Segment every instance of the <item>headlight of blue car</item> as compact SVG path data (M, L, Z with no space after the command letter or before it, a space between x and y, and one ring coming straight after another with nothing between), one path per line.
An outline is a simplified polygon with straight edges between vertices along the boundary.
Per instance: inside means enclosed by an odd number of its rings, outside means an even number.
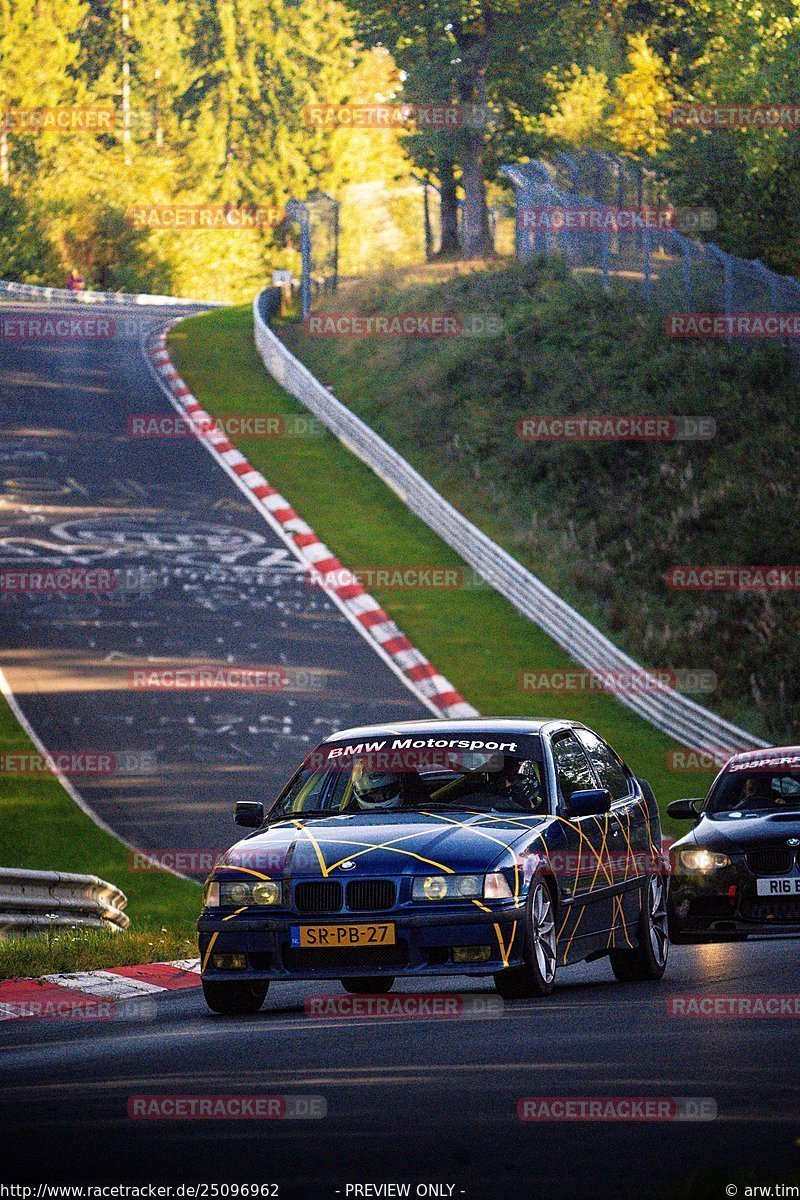
M432 902L447 901L466 901L483 898L498 899L510 898L512 894L508 881L500 871L489 875L438 875L418 876L413 879L412 894L414 901Z
M265 906L274 906L282 903L282 886L280 882L270 881L240 882L224 882L208 881L204 887L203 902L205 907L240 907L252 905Z

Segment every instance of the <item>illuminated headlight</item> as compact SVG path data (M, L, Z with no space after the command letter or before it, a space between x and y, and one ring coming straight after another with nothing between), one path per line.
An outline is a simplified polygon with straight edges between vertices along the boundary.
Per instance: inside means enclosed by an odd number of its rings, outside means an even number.
M220 887L219 883L211 881L207 881L203 888L203 907L218 907L220 903Z
M730 858L725 854L702 849L682 849L679 855L681 865L688 870L693 871L706 872L716 869L725 867L730 865Z
M281 884L273 881L261 881L254 884L252 888L252 899L255 904L260 905L275 905L280 904L282 896L282 891Z
M211 884L206 885L207 889L216 888L216 899L206 900L206 906L242 907L251 905L272 906L280 904L282 899L282 884L273 881L243 882L236 881Z
M422 901L461 900L477 899L482 895L483 881L481 876L473 875L465 876L451 875L449 876L420 876L414 878L412 892L413 899Z
M484 899L509 899L513 897L512 889L505 875L501 872L494 872L485 876L483 893Z

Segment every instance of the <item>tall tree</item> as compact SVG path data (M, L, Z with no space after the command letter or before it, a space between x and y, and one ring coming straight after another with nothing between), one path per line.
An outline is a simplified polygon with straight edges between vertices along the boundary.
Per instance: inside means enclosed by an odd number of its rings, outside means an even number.
M530 0L424 0L399 0L388 4L377 0L353 0L361 19L358 32L370 43L378 42L386 45L409 77L408 98L420 99L428 89L430 103L454 102L478 117L487 111L493 81L492 73L500 64L495 52L502 39L502 22L526 10L535 11ZM485 150L488 130L479 121L465 123L453 137L464 192L463 237L465 254L471 257L492 253L493 248L487 208ZM420 142L423 156L430 156L431 146Z
M30 152L33 143L29 134L11 132L15 127L12 114L14 109L34 109L61 104L68 104L78 96L80 88L71 71L81 52L77 35L88 8L80 0L0 0L0 184L8 185L11 179L12 139L17 140Z
M796 127L768 127L753 119L728 128L685 127L673 131L668 149L661 155L662 168L673 181L676 197L684 203L713 206L720 219L714 237L724 248L745 258L758 257L779 270L800 273L800 218L795 201L800 185L800 157ZM800 91L800 0L765 0L757 5L741 0L657 0L656 11L662 54L672 56L672 69L681 102L750 108L795 104Z

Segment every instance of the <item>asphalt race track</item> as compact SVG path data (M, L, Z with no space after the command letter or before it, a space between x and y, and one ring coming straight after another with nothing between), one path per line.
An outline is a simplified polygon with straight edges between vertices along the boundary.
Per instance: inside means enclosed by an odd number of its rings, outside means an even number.
M113 771L76 759L77 772L65 772L91 807L112 829L140 850L222 849L232 840L231 806L235 800L271 798L310 747L339 728L380 720L420 718L429 712L320 589L310 586L301 563L196 439L129 437L128 419L144 413L175 414L152 377L139 344L143 326L164 323L150 314L104 306L101 315L114 320L114 338L0 340L0 570L13 571L65 566L113 572L114 588L100 594L5 595L0 612L0 663L23 711L50 752L85 751L112 756ZM131 686L131 672L205 665L280 668L289 685L268 692L143 690ZM26 310L16 305L0 309L0 317Z
M428 1182L454 1186L453 1195L479 1199L508 1196L626 1200L684 1194L674 1190L691 1175L712 1175L719 1185L701 1195L723 1197L724 1185L754 1171L760 1182L786 1182L800 1159L800 1094L796 1039L791 1020L674 1018L667 1014L667 997L695 993L796 992L797 941L677 949L661 985L618 985L605 962L570 969L547 1001L510 1003L496 1018L323 1018L305 1016L303 1000L329 985L273 985L260 1015L243 1018L213 1017L196 991L143 1003L140 1016L104 1021L19 1021L0 1024L0 1117L6 1136L5 1175L21 1182L278 1182L280 1197L335 1200L351 1183ZM705 1097L717 1101L717 1120L677 1123L520 1122L516 1104L524 1096ZM328 1110L324 1120L139 1120L126 1116L130 1096L230 1094L323 1096ZM490 982L462 980L463 991L493 993ZM455 980L433 986L456 990ZM397 993L413 990L399 980Z
M725 1186L752 1174L762 1183L785 1182L800 1169L800 1089L795 1018L678 1018L667 1011L670 995L796 993L798 939L675 949L662 984L617 984L606 961L565 971L547 1001L510 1003L494 1017L334 1017L306 1016L304 999L325 989L343 997L339 984L275 985L255 1018L212 1016L197 989L138 1001L106 1020L21 1020L0 1022L0 1126L3 1130L3 1177L7 1183L276 1183L282 1200L391 1195L351 1190L353 1185L411 1183L411 1195L628 1200L683 1195L687 1179L712 1177L702 1196L725 1196ZM0 661L22 709L49 750L113 751L127 771L72 778L92 809L125 838L143 849L222 846L234 839L230 812L233 799L268 797L309 745L339 726L426 715L423 706L326 598L308 587L298 564L202 446L188 439L139 441L126 435L131 414L171 411L148 371L134 327L108 341L0 342L0 452L3 516L0 564L6 570L45 565L108 568L125 584L104 595L19 596L3 601ZM141 1120L127 1115L130 1097L155 1094L209 1096L241 1094L323 1098L325 1117L272 1120ZM517 1106L522 1097L652 1097L713 1100L718 1116L710 1121L520 1121ZM292 667L297 687L268 693L139 691L129 685L135 668L210 663ZM432 989L494 997L490 980L397 984L393 995ZM415 1192L417 1183L439 1185L440 1191Z

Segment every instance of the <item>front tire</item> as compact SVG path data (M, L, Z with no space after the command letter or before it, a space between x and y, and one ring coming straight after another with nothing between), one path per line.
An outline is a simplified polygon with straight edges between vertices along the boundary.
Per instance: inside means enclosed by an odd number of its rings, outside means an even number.
M204 997L209 1008L214 1012L227 1015L236 1015L253 1014L259 1011L267 994L269 982L245 981L212 981L202 980Z
M551 890L543 879L533 881L529 894L526 915L526 941L523 965L503 970L494 975L495 988L504 999L510 1000L548 996L552 993L555 979L557 942L555 927L555 910Z
M653 874L647 880L639 922L638 945L634 950L610 950L609 957L614 975L621 982L658 981L664 976L668 959L670 942L668 929L667 888L663 875Z
M340 981L346 992L353 994L384 994L389 992L394 984L396 977L356 977L344 978Z

